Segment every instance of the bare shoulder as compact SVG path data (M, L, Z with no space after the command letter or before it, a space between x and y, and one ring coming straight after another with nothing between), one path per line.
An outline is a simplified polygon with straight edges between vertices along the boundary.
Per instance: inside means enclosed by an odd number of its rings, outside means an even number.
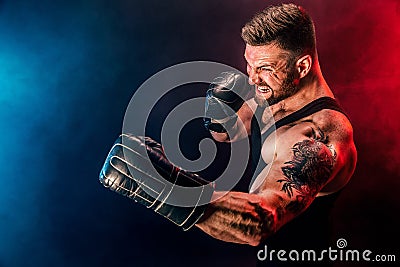
M326 137L325 144L336 152L335 165L335 170L334 175L321 191L321 194L335 192L344 186L350 179L355 169L357 158L357 153L353 137L353 128L348 118L343 114L337 111L331 110L323 110L315 114L314 113L312 120L314 124Z
M277 135L277 140L278 144L286 144L304 138L312 138L321 141L326 144L349 144L353 142L353 129L351 123L345 115L337 111L331 110L322 110L300 120L287 125L278 130Z
M332 110L322 110L310 116L289 125L283 127L277 131L276 148L276 153L274 163L285 167L287 162L300 160L296 158L299 154L311 155L314 159L322 155L326 155L332 158L332 167L328 178L326 178L323 187L319 190L319 195L328 194L336 191L343 187L349 180L354 171L357 157L357 154L353 139L353 129L351 123L345 115L339 112ZM326 162L322 160L316 166ZM315 154L313 157L311 151Z
M316 113L312 115L312 120L313 124L317 127L323 132L329 135L332 140L327 140L334 142L353 142L353 128L347 116L340 112L333 110L329 110L325 109Z

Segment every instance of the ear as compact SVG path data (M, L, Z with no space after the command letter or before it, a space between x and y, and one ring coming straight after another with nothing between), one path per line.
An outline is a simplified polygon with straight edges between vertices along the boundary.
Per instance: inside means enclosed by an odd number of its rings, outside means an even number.
M296 65L296 69L298 70L299 76L300 79L304 77L308 74L311 69L312 63L312 57L309 55L305 55L303 56L297 60Z

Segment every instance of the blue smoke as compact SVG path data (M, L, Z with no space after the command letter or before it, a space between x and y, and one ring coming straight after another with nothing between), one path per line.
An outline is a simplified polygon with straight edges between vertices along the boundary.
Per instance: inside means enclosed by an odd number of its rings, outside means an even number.
M199 240L196 235L206 236L198 232L185 233L144 209L103 188L98 181L97 177L108 150L121 129L125 109L135 89L145 80L158 71L175 63L199 59L217 59L207 51L223 51L228 59L232 52L222 48L224 36L215 31L214 38L221 48L214 50L215 44L208 39L214 25L205 19L202 27L191 27L198 22L199 15L209 13L201 5L189 3L184 6L151 1L145 3L132 1L36 1L22 0L0 2L0 146L2 150L0 154L0 266L114 266L132 264L147 266L148 262L159 263L166 266L174 263L175 257L161 244L154 244L153 240L162 236L173 247L183 250L182 257L191 262L197 253L184 243L190 240ZM195 244L207 246L210 239L205 238ZM235 247L224 245L226 254L231 254ZM154 250L158 250L160 258L154 256ZM149 232L140 230L145 225ZM241 43L238 34L235 43ZM236 28L241 25L231 25Z
M62 235L79 237L76 220L82 217L78 207L92 192L83 186L80 193L78 178L86 177L96 183L96 174L86 171L93 169L99 170L99 162L91 160L82 153L100 136L93 136L93 130L101 131L100 119L117 134L119 125L117 123L107 122L107 116L101 116L100 109L108 109L110 113L110 120L119 122L111 115L116 111L122 114L123 104L112 110L113 99L106 95L115 84L120 70L117 63L121 49L113 44L114 50L110 49L110 42L116 41L107 25L113 17L97 9L95 2L78 3L49 1L8 1L1 3L0 12L0 146L2 150L0 157L1 180L0 197L0 266L71 266L71 258L57 243L69 242L68 238L63 239ZM121 97L129 98L126 94Z

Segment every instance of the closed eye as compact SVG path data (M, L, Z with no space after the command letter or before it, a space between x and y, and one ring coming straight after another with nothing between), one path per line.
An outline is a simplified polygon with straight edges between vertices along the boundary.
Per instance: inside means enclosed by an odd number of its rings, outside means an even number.
M262 66L264 67L260 67L259 70L264 71L271 72L275 71L270 67Z

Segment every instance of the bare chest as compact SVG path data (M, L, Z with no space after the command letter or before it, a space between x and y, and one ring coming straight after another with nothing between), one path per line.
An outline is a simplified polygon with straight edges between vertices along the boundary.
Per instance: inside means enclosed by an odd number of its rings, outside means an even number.
M293 145L302 138L313 137L315 134L315 126L312 122L305 120L280 127L271 133L263 142L261 149L261 156L263 161L267 164L273 163L277 160L278 156L282 156L283 153L289 154L284 156L290 159L290 150L287 149L294 146Z

